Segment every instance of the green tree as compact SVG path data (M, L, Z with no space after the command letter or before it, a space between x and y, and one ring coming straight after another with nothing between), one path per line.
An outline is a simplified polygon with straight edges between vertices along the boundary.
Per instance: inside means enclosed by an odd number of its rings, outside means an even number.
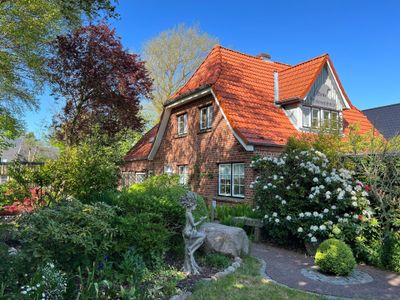
M207 34L201 31L198 26L187 27L183 24L160 33L158 36L150 40L144 45L143 54L144 60L154 82L153 96L151 100L153 106L156 112L160 113L166 100L186 82L201 63L212 47L218 43L218 39Z

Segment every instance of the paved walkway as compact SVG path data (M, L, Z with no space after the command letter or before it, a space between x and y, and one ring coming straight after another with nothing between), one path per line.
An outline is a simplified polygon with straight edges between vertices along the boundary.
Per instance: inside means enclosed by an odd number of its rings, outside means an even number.
M253 244L251 252L255 256L262 259L266 262L266 275L279 283L294 288L325 295L329 295L337 297L371 299L400 300L400 274L389 272L366 266L358 266L357 269L372 276L374 280L370 283L346 285L336 285L313 280L305 277L301 273L302 269L313 267L313 258L308 257L303 254L280 248L266 244Z

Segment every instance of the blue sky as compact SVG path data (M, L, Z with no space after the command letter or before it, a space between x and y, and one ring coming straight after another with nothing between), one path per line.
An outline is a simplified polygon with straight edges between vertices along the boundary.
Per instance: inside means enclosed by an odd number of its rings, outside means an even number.
M189 25L198 24L202 30L218 38L221 45L254 55L263 52L269 53L273 60L294 64L328 52L346 91L354 105L361 109L400 102L400 1L343 0L319 1L314 0L256 1L181 0L157 1L147 0L143 1L119 0L118 11L121 15L120 19L111 22L121 37L125 47L132 51L140 53L143 43L159 33L180 23ZM50 123L52 115L59 108L51 97L46 94L40 97L41 107L39 111L27 113L25 118L28 130L35 132L39 137L44 131L44 126Z

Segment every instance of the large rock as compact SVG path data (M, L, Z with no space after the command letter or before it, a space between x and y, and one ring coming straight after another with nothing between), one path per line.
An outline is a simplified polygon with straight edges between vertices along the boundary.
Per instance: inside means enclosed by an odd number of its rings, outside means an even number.
M206 251L213 252L219 252L225 254L231 255L235 257L239 256L243 254L248 254L249 250L249 240L245 231L241 228L237 227L233 227L215 223L206 223L201 226L200 231L205 232L206 238L204 242L204 246Z

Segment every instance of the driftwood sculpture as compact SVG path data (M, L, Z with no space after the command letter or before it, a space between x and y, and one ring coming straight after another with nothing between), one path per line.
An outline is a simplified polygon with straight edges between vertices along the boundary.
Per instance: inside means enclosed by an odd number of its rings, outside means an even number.
M192 192L187 192L181 199L181 203L186 209L186 223L185 227L183 231L183 235L185 246L185 254L183 270L185 273L196 275L201 273L201 269L196 262L194 256L195 251L202 245L206 236L205 233L197 231L197 227L206 219L206 216L202 217L198 222L195 222L192 212L196 207L197 202L196 199L196 194Z

